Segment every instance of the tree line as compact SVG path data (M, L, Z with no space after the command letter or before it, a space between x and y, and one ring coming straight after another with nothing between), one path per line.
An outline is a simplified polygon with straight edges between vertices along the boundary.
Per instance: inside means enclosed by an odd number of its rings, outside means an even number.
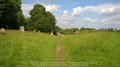
M80 28L69 28L63 29L59 27L58 27L57 31L63 34L67 34L65 35L70 34L75 34L76 32L83 33L87 32L88 33L100 31L103 31L114 32L112 31L116 32L120 32L120 30L112 28L100 28L102 29L89 28L82 27Z
M0 0L0 28L5 28L14 29L18 29L18 25L19 26L24 24L24 14L23 16L22 12L20 4L21 6L21 0Z

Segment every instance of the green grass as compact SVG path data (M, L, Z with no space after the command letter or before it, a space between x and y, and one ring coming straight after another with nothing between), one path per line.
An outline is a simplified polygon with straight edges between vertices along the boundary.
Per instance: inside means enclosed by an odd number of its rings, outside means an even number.
M60 36L52 36L48 34L42 33L38 33L30 32L20 33L19 31L13 30L7 30L6 33L6 35L0 34L0 67L120 67L120 32L109 32L101 31L88 33L86 32L81 32L80 34L76 35L67 35L59 37ZM57 45L61 45L65 47L62 50L60 57L57 57L56 55L56 47ZM61 61L66 63L60 63L58 64L54 62L58 62L56 59L56 58L59 58L60 62Z

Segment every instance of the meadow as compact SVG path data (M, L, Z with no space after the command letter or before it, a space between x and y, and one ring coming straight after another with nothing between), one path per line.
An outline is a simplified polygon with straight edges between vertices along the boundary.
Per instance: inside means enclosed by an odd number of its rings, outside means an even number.
M48 34L42 33L29 32L25 31L25 33L20 33L19 31L15 30L7 30L6 33L6 35L0 34L0 67L120 67L120 32L99 31L91 32L81 32L77 35L72 35L56 36ZM61 46L62 46L61 51L59 54L60 55L56 55L56 49L58 45Z

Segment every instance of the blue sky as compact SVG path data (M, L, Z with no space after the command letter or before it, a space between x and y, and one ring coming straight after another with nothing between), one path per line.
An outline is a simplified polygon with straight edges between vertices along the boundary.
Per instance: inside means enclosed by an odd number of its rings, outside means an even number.
M78 28L85 27L94 28L98 28L96 29L103 28L115 28L120 29L120 0L22 0L22 8L23 12L26 17L30 17L29 15L29 11L32 9L35 4L41 4L45 6L46 10L52 12L55 16L57 20L57 25L63 28L73 28L71 27Z

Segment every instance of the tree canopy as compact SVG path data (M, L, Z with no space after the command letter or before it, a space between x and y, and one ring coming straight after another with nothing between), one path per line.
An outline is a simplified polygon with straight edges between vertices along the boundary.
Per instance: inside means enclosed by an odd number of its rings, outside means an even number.
M0 28L3 28L1 27L6 28L15 29L19 28L19 26L24 24L24 17L22 13L21 6L20 7L21 3L21 0L0 0Z
M30 15L31 15L28 27L29 30L37 30L43 32L49 32L47 33L51 32L55 32L55 28L56 20L54 15L48 11L46 11L45 7L43 5L38 4L34 5L34 8L30 11Z

